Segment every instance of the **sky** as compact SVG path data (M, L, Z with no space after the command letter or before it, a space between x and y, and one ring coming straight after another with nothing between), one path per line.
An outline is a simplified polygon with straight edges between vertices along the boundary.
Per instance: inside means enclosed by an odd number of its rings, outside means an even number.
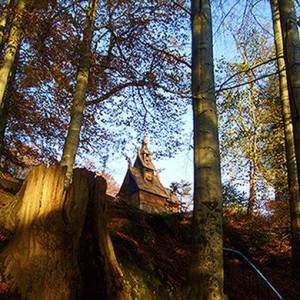
M165 187L169 186L171 182L176 181L185 180L193 183L193 150L186 151L179 153L174 158L153 159L153 163L157 169L164 169L160 174L161 181ZM214 34L214 41L215 51L214 55L215 59L219 59L225 55L232 58L236 53L236 50L229 45L233 44L229 34L223 33L221 29L217 30L218 26L217 24L213 29L218 32ZM118 159L109 162L107 172L113 175L118 184L121 185L125 176L128 166L128 164L124 156ZM192 136L192 110L190 106L187 113L184 117L185 126L182 134ZM132 145L132 152L129 156L134 163L136 157L136 153L134 145ZM132 141L136 146L140 147L142 141ZM153 146L151 149L151 141L148 137L148 146L150 151L153 150Z
M225 57L226 61L234 59L238 55L234 45L235 45L230 33L225 31L219 25L221 21L232 25L233 20L231 14L235 14L239 20L239 22L243 22L243 17L244 1L236 1L230 0L224 3L223 8L224 12L219 14L217 11L218 20L215 20L214 27L214 33L213 37L214 41L214 57L215 61ZM185 180L190 182L193 184L193 150L186 151L179 153L172 158L153 159L153 163L157 169L164 169L160 174L161 181L165 187L169 187L171 182L176 181ZM113 175L118 184L121 185L125 176L128 166L128 164L124 156L120 158L110 162L108 166L107 172ZM263 22L270 21L271 23L270 10L270 6L267 1L263 1L259 7L254 10L255 16ZM190 106L184 120L185 124L184 129L182 134L192 136L192 110ZM129 156L134 163L136 156L136 152L133 144L132 148L132 152ZM142 141L132 141L136 146L140 147ZM148 139L148 146L150 151L154 149L151 146L151 140ZM235 9L231 10L232 6Z
M180 152L171 158L162 158L158 159L154 157L152 160L157 170L161 170L160 177L161 182L165 187L169 187L172 181L178 182L182 180L193 182L193 150L185 150L187 151ZM107 172L112 175L119 185L121 185L125 176L128 167L128 163L124 157L111 161L107 165ZM192 144L192 112L191 106L184 118L185 125L183 129L183 135L188 135ZM135 160L137 155L135 148L135 146L140 148L142 141L136 141L132 143L131 152L126 154L131 158L133 164ZM151 139L147 138L148 140L148 147L150 151L154 151L153 146L153 140L151 144Z

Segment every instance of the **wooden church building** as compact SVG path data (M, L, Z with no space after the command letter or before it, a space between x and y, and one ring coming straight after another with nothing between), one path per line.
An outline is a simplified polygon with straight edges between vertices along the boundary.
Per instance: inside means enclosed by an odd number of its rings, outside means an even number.
M128 169L124 179L123 183L117 196L117 198L148 212L172 212L174 213L179 211L180 202L176 194L163 186L159 178L159 173L156 169L152 161L152 155L148 148L148 142L144 136L141 149L137 148L137 156L133 167L129 158L128 161Z

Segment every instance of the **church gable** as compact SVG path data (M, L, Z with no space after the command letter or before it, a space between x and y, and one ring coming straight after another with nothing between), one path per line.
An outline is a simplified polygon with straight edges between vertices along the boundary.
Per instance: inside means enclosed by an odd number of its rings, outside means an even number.
M139 188L138 187L135 181L135 180L132 179L132 175L130 169L128 169L124 179L121 187L119 191L118 195L122 195L122 197L126 197L125 198L134 193L138 191Z
M166 192L157 175L152 174L152 176L151 180L148 178L147 180L147 176L151 176L149 174L145 176L145 174L139 170L134 168L130 169L133 178L139 190L140 190L156 195L158 195L164 198L168 198L168 196Z

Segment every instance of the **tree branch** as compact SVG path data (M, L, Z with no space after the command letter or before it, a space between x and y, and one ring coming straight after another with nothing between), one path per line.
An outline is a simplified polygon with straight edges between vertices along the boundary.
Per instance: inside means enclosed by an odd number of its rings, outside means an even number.
M225 88L227 87L223 88L224 84L225 85L229 82L235 77L243 73L248 73L246 72L252 71L259 67L269 63L269 62L276 61L277 59L277 57L273 58L272 58L266 61L262 62L258 64L248 68L244 70L239 71L232 75L226 80L222 83L217 91L218 92L225 90L227 90L231 88L232 87ZM261 78L267 77L269 76L262 75L264 76ZM241 85L237 85L233 87L237 87ZM256 80L257 79L253 80L256 81ZM243 85L245 84L240 84ZM273 73L272 75L274 75ZM277 75L277 72L276 73Z
M139 81L131 81L117 86L112 89L97 99L86 102L86 106L94 105L99 103L105 100L114 95L120 91L128 87L139 86L146 86L150 84L144 81L146 80L141 80Z
M186 8L181 4L173 0L172 1L174 4L175 5L182 9L183 11L190 15L191 15L191 11Z
M232 86L227 87L218 89L216 92L216 94L217 94L223 91L232 89L237 88L242 86L247 85L262 79L265 78L270 77L279 73L277 70L276 72L274 72L269 74L265 74L250 81L249 81Z

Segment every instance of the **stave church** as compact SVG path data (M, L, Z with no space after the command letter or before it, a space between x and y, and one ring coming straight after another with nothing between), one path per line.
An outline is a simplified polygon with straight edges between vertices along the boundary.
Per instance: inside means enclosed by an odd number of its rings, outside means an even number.
M137 149L137 155L133 166L130 159L128 159L128 168L117 198L137 207L142 210L152 213L160 213L164 212L175 213L179 212L180 201L175 193L171 190L163 186L160 180L158 171L155 167L152 161L152 154L148 148L148 143L146 137L143 138L141 148L136 147Z

